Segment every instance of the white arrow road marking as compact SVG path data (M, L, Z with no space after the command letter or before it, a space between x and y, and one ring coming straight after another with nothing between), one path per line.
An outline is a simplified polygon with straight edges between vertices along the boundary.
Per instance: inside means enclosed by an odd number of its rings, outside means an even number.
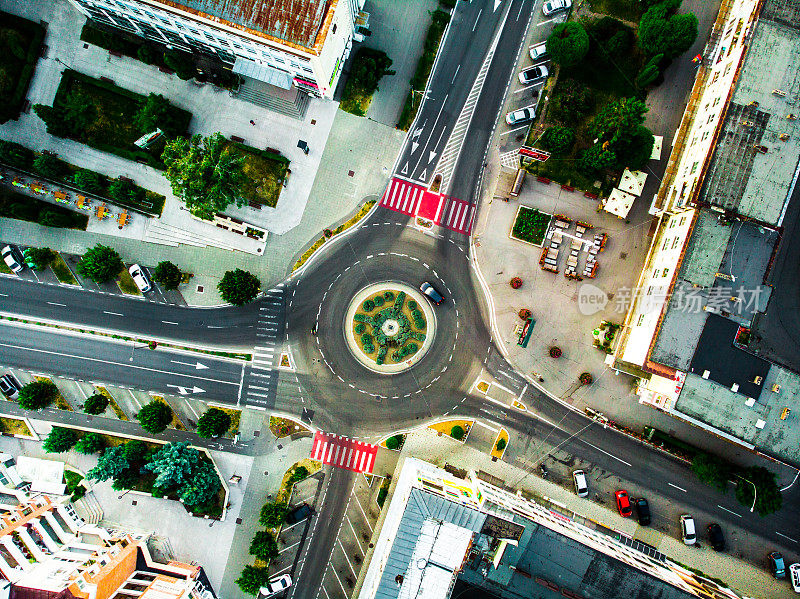
M417 139L420 135L424 129L424 123L423 122L423 126L414 130L412 134L412 139Z
M494 7L493 12L495 12L502 2L502 0L494 0Z
M167 387L173 387L177 389L180 395L186 395L190 393L204 393L205 390L196 386L190 389L181 386L168 384Z
M401 170L401 174L406 175L408 172L408 163L405 163Z
M427 177L427 171L428 170L424 169L420 176L420 180L423 182L425 182Z
M433 151L431 151L429 152L429 156L428 163L430 163L437 155L437 153Z
M412 141L411 148L411 154L413 154L419 146L420 145L418 142L414 141Z
M199 362L193 363L189 363L172 360L170 361L173 363L194 367L198 370L202 369L206 369L209 367Z

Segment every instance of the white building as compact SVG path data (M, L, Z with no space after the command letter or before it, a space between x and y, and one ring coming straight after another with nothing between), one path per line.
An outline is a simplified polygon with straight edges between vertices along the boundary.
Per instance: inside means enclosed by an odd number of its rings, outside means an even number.
M365 0L230 0L69 0L92 21L122 30L161 44L167 48L216 56L236 73L287 90L293 87L312 95L331 99L354 40L361 41L369 16L361 11Z

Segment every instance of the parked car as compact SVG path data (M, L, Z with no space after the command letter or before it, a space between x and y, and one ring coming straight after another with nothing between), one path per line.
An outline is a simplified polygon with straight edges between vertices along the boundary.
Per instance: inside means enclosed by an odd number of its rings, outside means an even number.
M582 470L575 470L573 473L573 477L575 488L576 494L580 497L587 497L589 493L588 488L585 472Z
M444 297L428 282L423 282L420 287L420 291L430 299L434 304L439 305L444 301Z
M546 56L547 53L546 48L546 42L541 42L541 43L534 45L529 48L529 53L532 60L536 61Z
M719 524L715 523L710 523L707 528L708 536L713 549L716 551L724 551L725 547L725 542L722 530Z
M568 10L572 7L572 0L549 0L544 3L542 8L544 15L549 16L555 13Z
M292 584L292 580L290 574L283 574L283 575L270 579L266 587L260 587L260 595L265 598L274 596L290 587Z
M696 531L694 519L691 515L687 514L680 515L681 534L683 542L687 545L692 545L696 543Z
M549 71L545 65L537 65L523 70L519 74L519 80L522 84L527 85L533 84L539 81L542 81L548 77Z
M513 125L525 123L531 120L535 117L535 106L530 106L515 111L509 112L506 116L506 121L508 125Z
M18 273L24 269L24 259L20 252L16 248L9 245L6 245L0 252L5 263L14 273Z
M790 565L789 570L791 584L793 589L796 593L800 593L800 563L795 563Z
M14 375L9 373L0 377L0 390L7 399L16 399L22 386L18 380Z
M777 579L782 579L786 577L786 573L784 559L780 552L771 552L768 556L768 562L771 573Z
M129 269L129 274L141 292L147 292L152 289L152 285L148 279L144 272L138 264L133 264Z
M636 509L637 515L637 519L638 523L642 526L648 526L651 522L651 515L648 501L643 498L638 498L634 500L634 505Z
M629 496L626 490L618 490L615 494L615 498L618 510L621 516L626 518L632 516L632 509Z
M305 503L296 507L290 511L286 515L285 520L287 524L294 524L303 520L309 517L313 512L309 505Z

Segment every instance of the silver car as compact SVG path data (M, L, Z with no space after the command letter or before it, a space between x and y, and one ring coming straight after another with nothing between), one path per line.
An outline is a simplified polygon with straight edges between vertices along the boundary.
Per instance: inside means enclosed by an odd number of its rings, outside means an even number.
M24 260L17 250L9 245L5 245L0 252L5 263L14 273L18 273L24 269Z
M506 123L509 125L514 125L527 122L531 120L535 117L535 107L531 106L510 112L506 116Z
M573 477L576 494L580 497L587 497L589 493L586 478L585 472L582 470L574 470L573 473Z
M572 0L549 0L544 3L542 8L544 15L549 16L555 13L568 10L572 7Z
M530 85L542 81L548 77L549 71L545 65L539 65L525 69L519 73L519 81L524 85Z

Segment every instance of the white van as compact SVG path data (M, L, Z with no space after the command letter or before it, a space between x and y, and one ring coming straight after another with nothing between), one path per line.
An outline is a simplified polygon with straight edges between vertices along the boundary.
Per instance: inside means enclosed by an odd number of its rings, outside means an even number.
M696 532L694 518L688 514L684 514L680 516L681 531L683 542L687 545L693 545L696 541Z
M577 470L573 472L573 477L575 489L576 494L580 497L587 497L589 493L588 492L588 487L586 478L584 470Z
M532 60L535 61L542 59L547 54L546 47L546 42L541 42L541 43L534 45L529 48L529 53Z

